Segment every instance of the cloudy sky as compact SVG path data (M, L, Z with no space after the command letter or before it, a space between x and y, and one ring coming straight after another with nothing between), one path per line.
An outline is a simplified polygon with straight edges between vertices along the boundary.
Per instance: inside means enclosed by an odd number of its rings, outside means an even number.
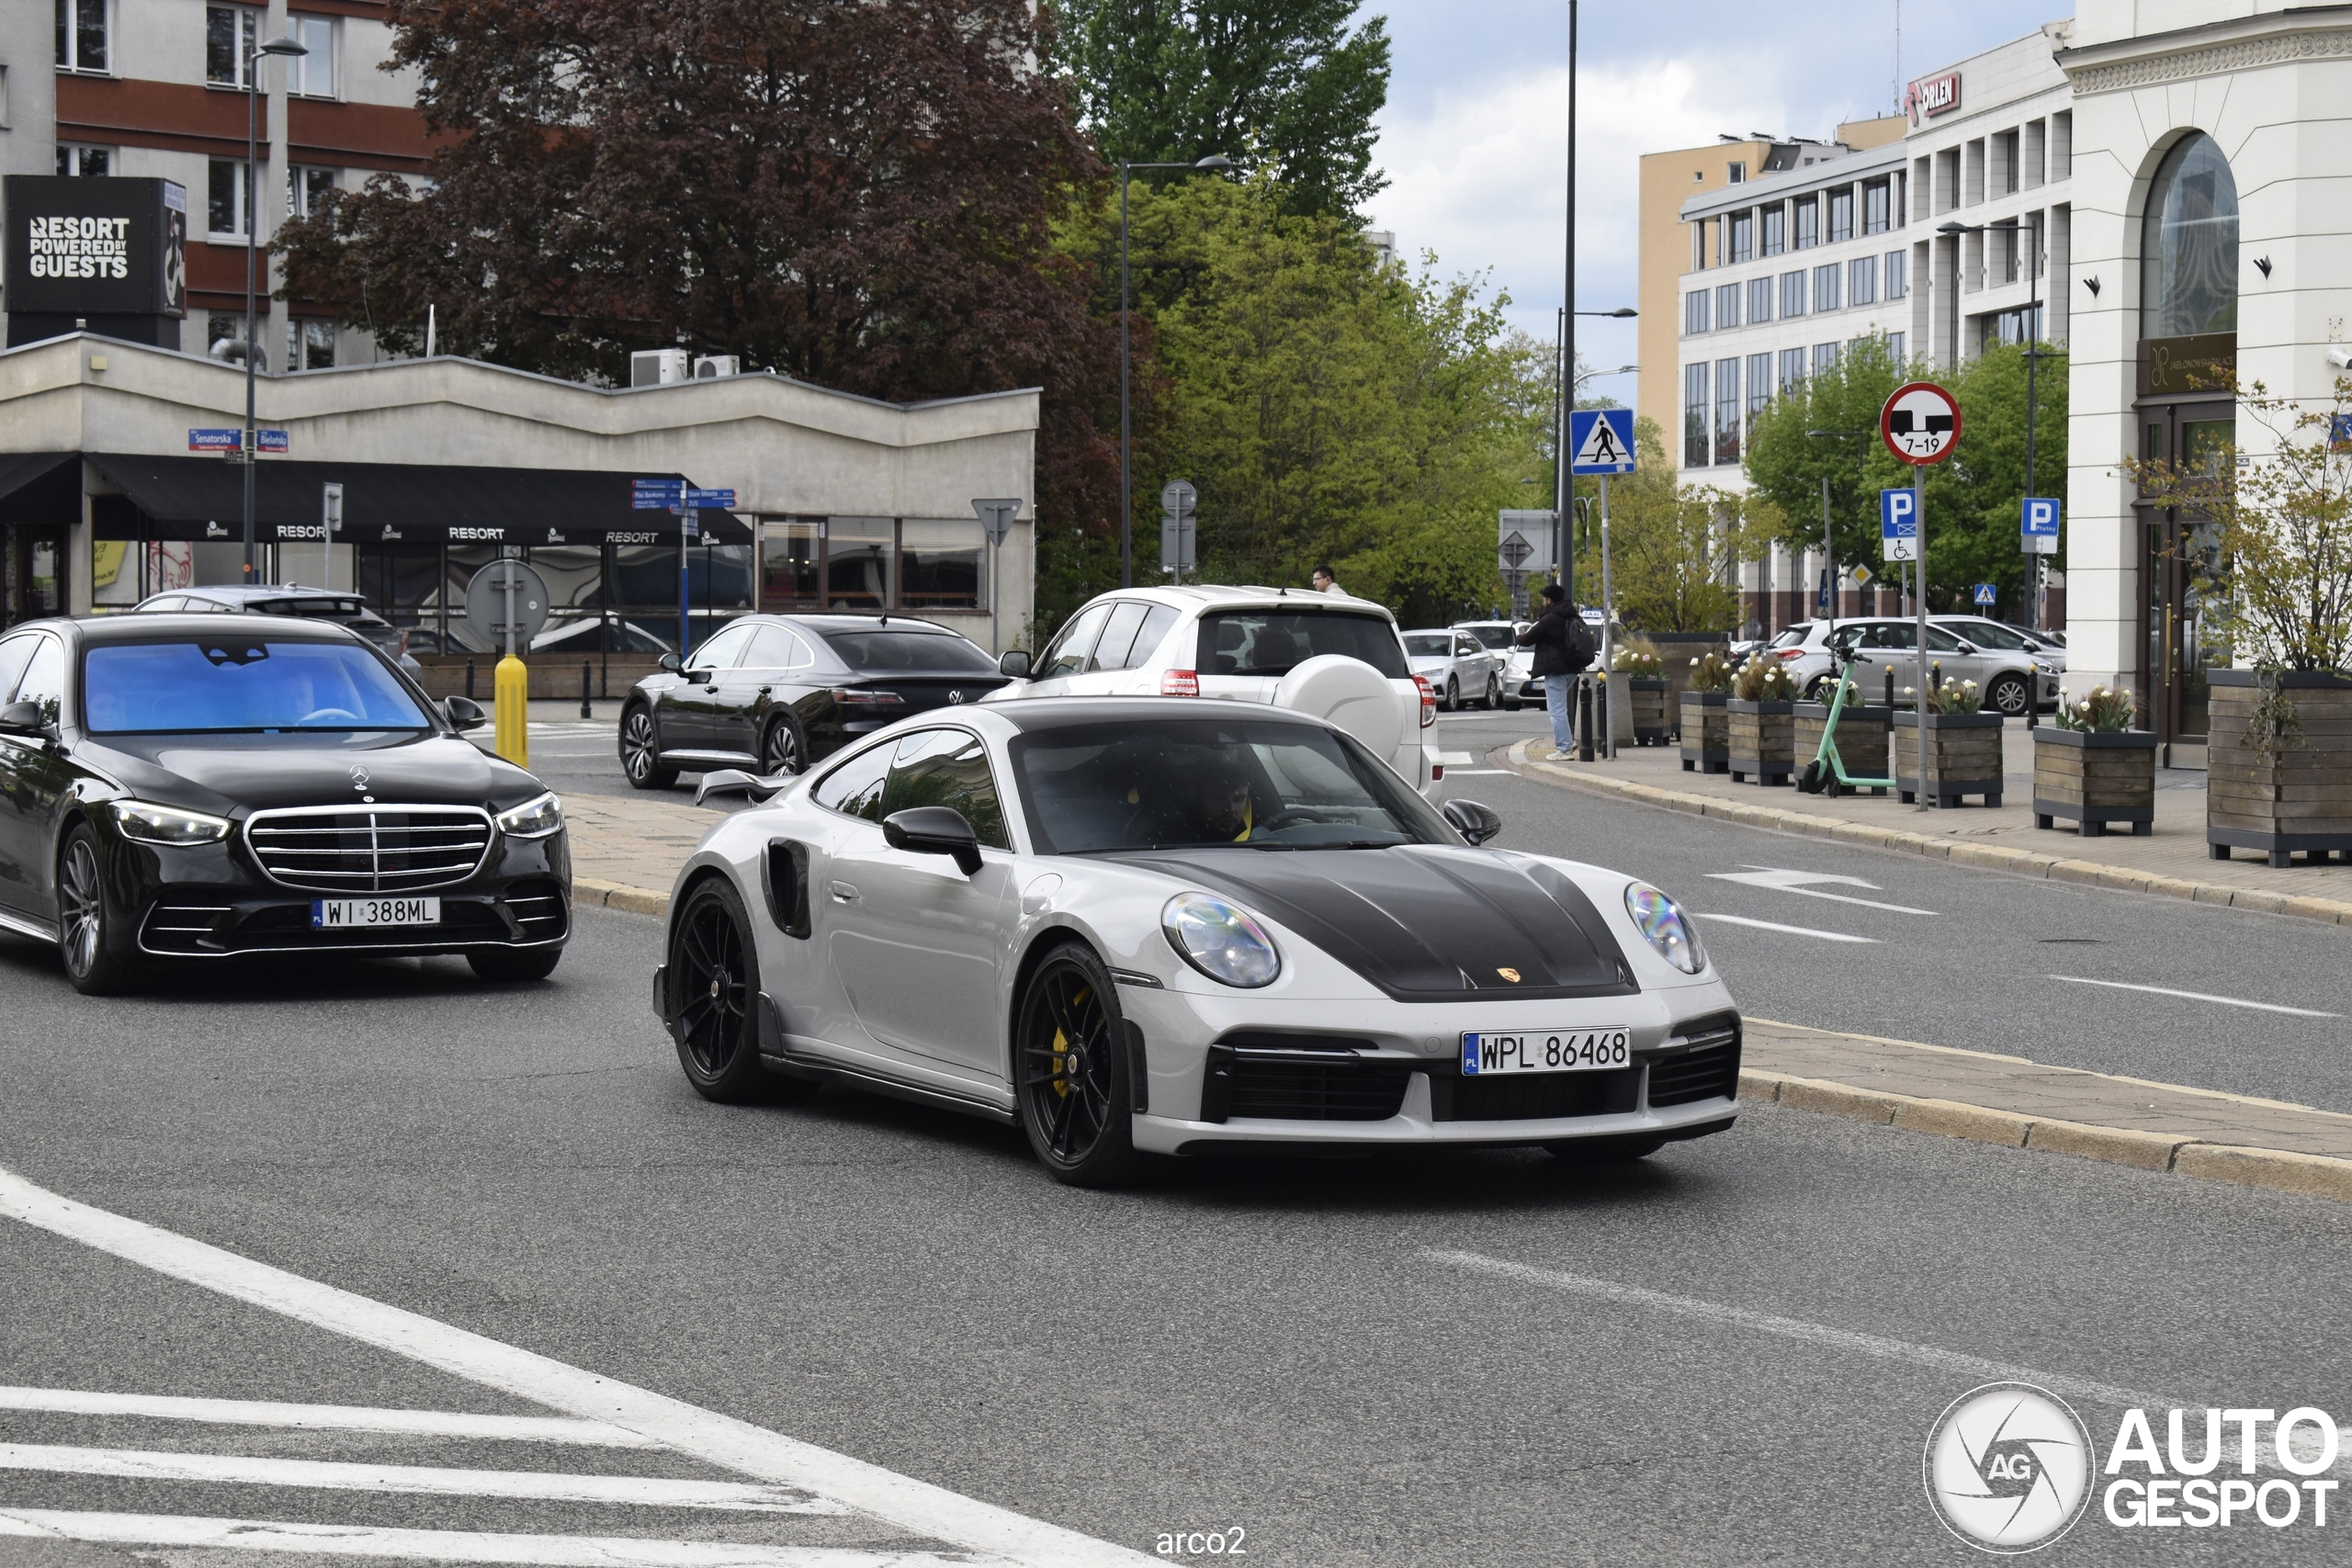
M1704 144L1727 132L1828 136L1839 121L1893 111L1897 87L1896 0L1822 0L1802 6L1704 0L1645 0L1616 6L1600 0L1579 8L1579 305L1588 310L1634 304L1636 157L1643 152ZM1485 270L1512 296L1514 321L1548 340L1562 290L1567 0L1370 0L1365 13L1387 16L1396 65L1377 155L1393 184L1372 205L1374 227L1396 231L1400 254L1435 251L1442 275ZM1911 79L2072 13L2066 0L1973 0L1966 5L1912 0L1901 7L1901 75ZM1633 322L1582 321L1579 344L1587 362L1607 367L1635 359ZM1622 400L1632 401L1632 378L1605 384Z

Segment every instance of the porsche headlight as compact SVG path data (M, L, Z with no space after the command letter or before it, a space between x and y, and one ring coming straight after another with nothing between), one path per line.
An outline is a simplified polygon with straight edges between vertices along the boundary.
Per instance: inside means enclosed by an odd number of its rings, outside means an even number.
M1706 961L1695 930L1676 903L1662 891L1641 882L1633 882L1625 889L1624 901L1629 913L1648 942L1663 957L1685 973L1695 975L1702 971Z
M171 845L191 845L219 841L228 835L232 823L217 817L137 800L118 800L111 807L118 829L127 838L143 842Z
M563 828L562 809L555 794L548 793L498 815L494 820L501 831L512 837L529 839L549 836Z
M1223 899L1202 893L1184 893L1170 898L1162 910L1162 928L1171 944L1196 970L1222 983L1241 987L1258 987L1272 983L1280 973L1281 957L1272 941L1251 917Z

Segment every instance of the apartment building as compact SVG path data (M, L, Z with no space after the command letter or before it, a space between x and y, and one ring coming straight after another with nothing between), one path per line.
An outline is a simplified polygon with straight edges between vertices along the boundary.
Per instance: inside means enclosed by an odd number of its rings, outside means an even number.
M287 216L306 214L327 190L355 189L378 172L420 176L430 152L411 73L383 71L393 41L381 0L317 0L250 6L198 0L54 0L47 18L35 0L16 0L0 29L0 162L9 173L164 179L181 186L187 209L186 314L170 346L230 359L243 356L247 237L256 232L263 243ZM274 287L265 250L255 284L267 321L260 330L260 363L268 368L319 368L372 358L368 333L325 308L267 299ZM256 159L247 169L248 85L256 44L290 36L307 53L259 61L254 116Z

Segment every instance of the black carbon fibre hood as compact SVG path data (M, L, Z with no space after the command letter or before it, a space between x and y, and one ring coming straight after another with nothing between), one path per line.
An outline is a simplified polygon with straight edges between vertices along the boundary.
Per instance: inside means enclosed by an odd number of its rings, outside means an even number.
M1521 863L1487 852L1432 846L1294 851L1209 849L1136 855L1134 862L1242 901L1299 933L1399 1002L1452 1002L1510 996L1535 999L1635 994L1640 988L1598 911L1572 881L1550 866Z

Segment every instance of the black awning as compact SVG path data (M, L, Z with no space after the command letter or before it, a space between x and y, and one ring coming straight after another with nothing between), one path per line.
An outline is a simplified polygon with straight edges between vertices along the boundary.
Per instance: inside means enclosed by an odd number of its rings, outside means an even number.
M81 486L78 468L67 468L77 463L79 453L0 454L0 523L72 523L79 520Z
M349 544L489 544L516 546L596 546L609 538L627 543L676 543L683 520L669 511L634 509L631 482L638 478L682 479L684 475L585 470L300 461L264 457L254 466L256 536L260 542L317 540L321 536L324 483L343 485L343 524L335 540ZM94 517L97 537L153 539L241 539L244 465L209 456L147 456L93 453L88 460L131 501L144 523L112 516ZM751 528L729 513L704 513L700 518L703 536L716 543L749 543Z

